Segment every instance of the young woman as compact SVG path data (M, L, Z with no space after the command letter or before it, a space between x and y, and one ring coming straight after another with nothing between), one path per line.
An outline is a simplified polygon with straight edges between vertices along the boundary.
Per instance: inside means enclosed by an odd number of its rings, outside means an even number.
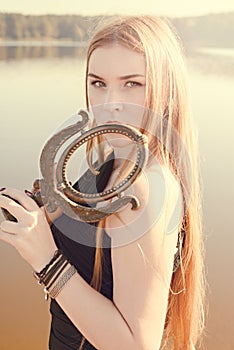
M133 210L129 204L95 225L85 223L62 214L49 224L44 210L38 208L35 202L24 193L14 189L4 189L0 192L17 200L20 204L4 196L0 196L0 206L11 212L18 219L16 223L5 221L1 223L0 238L14 246L28 263L33 267L35 275L46 288L51 298L51 308L52 320L49 346L51 350L84 349L115 350L155 350L159 349L190 350L195 349L204 328L204 297L205 293L199 176L197 148L190 112L186 74L180 44L172 28L166 21L148 16L120 17L97 31L90 43L87 54L86 89L87 106L95 124L127 124L139 129L148 139L149 156L147 164L137 179L124 193L138 197L140 205L139 210ZM73 186L77 188L83 185L87 189L95 183L98 192L113 186L123 179L133 158L132 144L124 135L106 134L104 138L88 144L88 162L92 171L88 170L90 176L96 166L92 161L92 152L102 153L103 160L98 162L99 172L91 177L84 176ZM95 236L95 245L90 243Z

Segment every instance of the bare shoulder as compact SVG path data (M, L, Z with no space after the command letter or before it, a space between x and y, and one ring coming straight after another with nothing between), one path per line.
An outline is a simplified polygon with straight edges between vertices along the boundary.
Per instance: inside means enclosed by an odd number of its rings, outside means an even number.
M107 233L113 238L120 235L122 231L122 236L131 238L131 241L139 238L155 226L163 223L167 226L166 231L170 232L176 229L180 223L183 210L182 206L182 195L180 186L171 172L168 168L158 165L156 165L143 172L138 178L124 194L127 195L133 195L137 197L140 203L140 208L136 210L132 210L130 204L121 209L117 214L109 217L106 222Z

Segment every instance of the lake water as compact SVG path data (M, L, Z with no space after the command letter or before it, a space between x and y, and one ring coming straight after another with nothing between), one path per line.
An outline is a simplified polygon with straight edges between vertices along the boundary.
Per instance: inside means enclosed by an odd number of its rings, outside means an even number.
M188 53L189 74L194 115L199 131L203 188L203 195L206 256L206 265L209 287L209 311L206 335L202 349L209 350L230 350L234 348L233 325L233 314L234 308L233 293L234 233L232 222L234 205L234 163L233 159L234 141L234 50L202 49ZM32 46L1 45L0 50L0 131L1 144L0 153L1 164L0 187L12 186L21 189L30 189L33 179L39 176L38 165L38 156L45 141L55 128L84 105L84 64L81 47L72 46L61 47L53 46ZM36 283L32 276L30 267L12 247L0 241L1 266L0 271L1 286L0 303L1 312L0 329L0 350L24 350L29 349L38 350L47 349L50 317L47 303L45 303L42 289Z

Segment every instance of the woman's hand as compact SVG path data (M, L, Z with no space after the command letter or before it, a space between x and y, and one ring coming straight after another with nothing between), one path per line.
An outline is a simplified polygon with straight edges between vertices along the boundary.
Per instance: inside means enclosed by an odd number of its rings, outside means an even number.
M4 208L10 212L17 220L19 222L14 222L6 220L1 222L0 227L0 239L13 245L24 259L32 266L34 270L39 272L50 260L52 258L57 247L54 241L43 207L39 208L32 198L20 191L15 189L8 188L1 192L0 197L0 207ZM11 199L3 195L9 195L12 199ZM16 203L14 199L18 201L20 204Z

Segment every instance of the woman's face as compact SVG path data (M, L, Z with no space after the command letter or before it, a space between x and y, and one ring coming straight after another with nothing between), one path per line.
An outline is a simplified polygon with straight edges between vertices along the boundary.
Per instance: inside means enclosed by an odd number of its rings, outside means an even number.
M89 105L91 108L97 125L112 123L118 123L129 124L139 129L141 128L144 111L146 87L146 65L144 56L119 44L114 45L108 45L95 49L91 55L89 63L87 81Z

